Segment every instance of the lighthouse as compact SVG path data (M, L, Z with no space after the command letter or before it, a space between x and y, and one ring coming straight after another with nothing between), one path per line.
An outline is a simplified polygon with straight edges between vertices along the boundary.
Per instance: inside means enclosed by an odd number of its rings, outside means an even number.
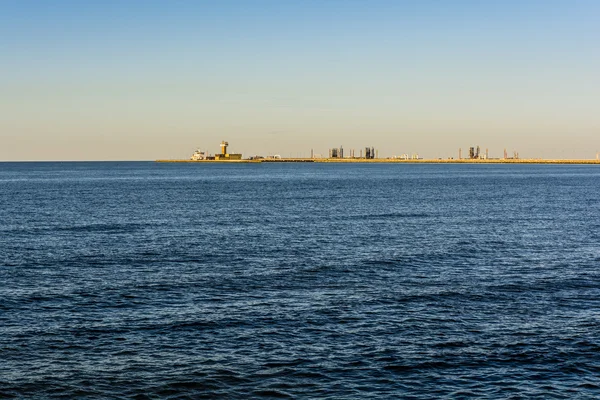
M227 154L227 150L228 142L226 141L222 141L220 145L221 149L221 155L224 156Z

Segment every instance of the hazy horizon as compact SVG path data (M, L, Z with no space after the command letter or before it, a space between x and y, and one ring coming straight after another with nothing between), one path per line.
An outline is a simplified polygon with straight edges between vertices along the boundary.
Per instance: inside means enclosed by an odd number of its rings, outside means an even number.
M228 140L232 151L242 152L245 156L275 154L290 157L327 154L328 148L343 146L347 150L374 146L382 157L415 152L426 158L457 157L459 147L465 157L471 145L489 149L490 157L502 157L503 151L518 151L522 158L595 158L600 148L600 55L597 44L600 39L600 3L596 1L529 1L481 2L466 0L449 2L429 1L226 1L214 2L106 1L101 3L23 0L0 4L0 109L0 161L43 160L147 160L188 157L197 149L218 152L220 140Z

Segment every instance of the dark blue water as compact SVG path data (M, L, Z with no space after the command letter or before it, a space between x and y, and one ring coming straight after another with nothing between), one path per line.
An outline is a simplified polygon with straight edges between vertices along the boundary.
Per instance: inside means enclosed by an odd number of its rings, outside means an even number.
M600 168L596 166L474 165L365 165L290 164L204 165L140 163L2 163L0 169L0 397L177 398L438 398L442 397L531 398L593 398L600 395Z

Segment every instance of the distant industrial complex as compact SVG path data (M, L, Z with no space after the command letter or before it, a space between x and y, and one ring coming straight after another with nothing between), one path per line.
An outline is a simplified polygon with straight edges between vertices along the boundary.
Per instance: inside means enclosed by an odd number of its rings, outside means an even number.
M376 150L372 147L365 147L364 152L364 158L363 155L363 149L359 150L359 154L357 157L354 149L351 149L347 158L354 159L373 159L378 158ZM344 150L342 146L338 148L333 148L329 149L329 159L344 159ZM311 151L311 158L315 158L312 149Z
M277 154L273 155L255 155L244 159L241 153L228 153L227 149L230 144L224 140L220 144L220 153L212 155L207 151L196 150L189 159L179 160L156 160L160 162L406 162L429 163L541 163L590 164L600 164L600 154L596 154L596 160L557 160L535 159L520 159L518 151L513 151L512 156L508 157L508 151L504 149L503 158L490 158L488 148L482 153L479 145L468 148L468 157L463 158L462 148L458 148L458 158L450 157L446 158L424 159L417 154L405 154L384 158L379 158L379 151L374 148L368 146L356 153L355 149L350 149L346 155L343 146L329 149L328 157L322 157L311 149L310 157L284 158Z
M469 147L469 160L490 160L489 154L489 150L486 148L483 154L480 151L480 146L474 147ZM519 153L513 150L513 157L508 157L507 149L504 149L504 155L502 159L506 160L509 159L519 159ZM458 159L461 160L462 158L462 148L460 148L458 152ZM496 160L500 160L497 157Z

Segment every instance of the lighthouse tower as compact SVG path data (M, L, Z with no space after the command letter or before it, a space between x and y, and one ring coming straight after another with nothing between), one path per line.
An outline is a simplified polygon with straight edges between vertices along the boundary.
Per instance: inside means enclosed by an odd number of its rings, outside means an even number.
M221 149L221 155L225 156L227 154L227 150L228 142L226 141L222 141L220 145Z

